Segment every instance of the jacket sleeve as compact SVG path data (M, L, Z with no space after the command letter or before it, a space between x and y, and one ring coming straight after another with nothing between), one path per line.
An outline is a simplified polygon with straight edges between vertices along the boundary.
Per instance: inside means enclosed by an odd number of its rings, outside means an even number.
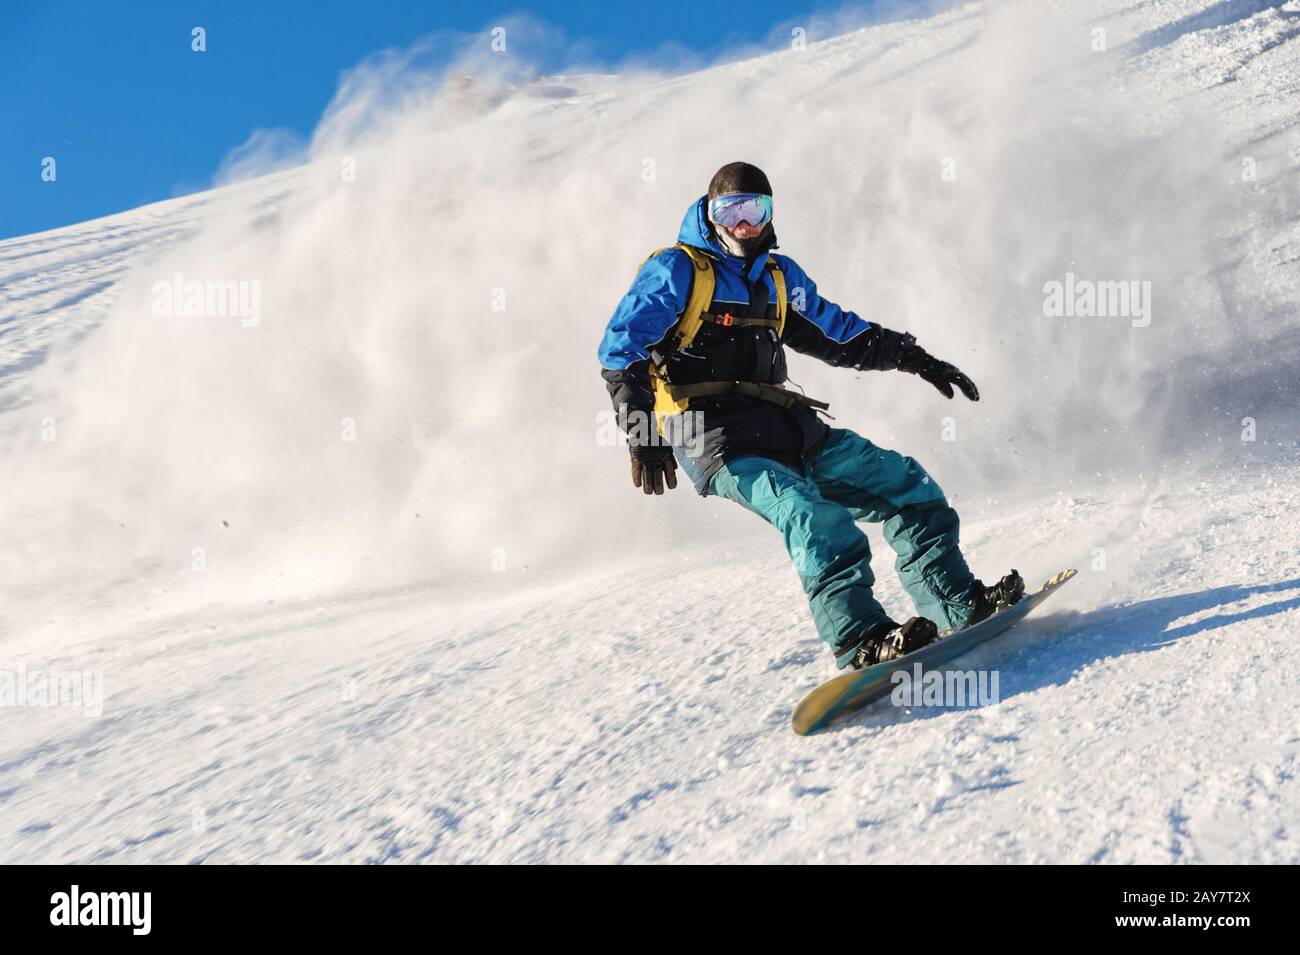
M603 378L615 409L623 423L629 410L653 415L654 398L649 373L651 349L661 342L676 322L688 299L693 268L686 254L676 249L668 249L654 256L643 265L609 321L598 349Z
M788 305L783 342L796 351L819 359L833 366L848 366L860 370L892 370L898 367L901 351L915 341L911 335L894 331L870 322L819 295L816 285L794 261L785 256L775 256L786 280Z

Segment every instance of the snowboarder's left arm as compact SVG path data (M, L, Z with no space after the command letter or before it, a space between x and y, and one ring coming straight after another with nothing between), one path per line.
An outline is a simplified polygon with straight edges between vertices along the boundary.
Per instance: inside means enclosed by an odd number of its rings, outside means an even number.
M814 282L794 261L785 256L775 256L785 277L788 303L783 342L796 351L819 359L833 366L848 366L858 370L899 370L919 375L951 399L954 385L972 402L980 398L973 382L956 367L933 357L917 344L914 336L871 323L820 295Z

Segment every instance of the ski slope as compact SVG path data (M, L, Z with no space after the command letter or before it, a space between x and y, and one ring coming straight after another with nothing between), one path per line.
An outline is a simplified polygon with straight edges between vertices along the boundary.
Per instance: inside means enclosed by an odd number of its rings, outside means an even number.
M1007 1L849 31L680 76L581 73L522 84L469 56L442 87L401 55L362 65L343 79L303 166L0 246L0 673L72 671L102 676L103 708L7 706L0 740L0 862L618 862L1293 863L1300 739L1300 523L1300 319L1300 2L1173 0L1057 4ZM975 709L877 706L817 737L794 737L789 714L803 693L833 673L777 536L729 503L678 492L648 501L627 482L626 452L602 440L595 342L643 255L672 240L680 214L722 161L758 161L775 180L778 235L831 298L898 329L972 374L984 397L978 405L949 404L910 376L856 374L792 359L792 375L849 427L920 458L960 509L967 556L984 577L1017 566L1032 586L1068 565L1081 573L1038 617L962 660L999 674L1000 700ZM1044 316L1042 284L1065 275L1152 281L1152 322ZM261 283L258 322L154 315L154 284L175 275ZM721 113L742 129L782 128L747 151L699 139ZM882 602L907 614L888 550L872 530Z

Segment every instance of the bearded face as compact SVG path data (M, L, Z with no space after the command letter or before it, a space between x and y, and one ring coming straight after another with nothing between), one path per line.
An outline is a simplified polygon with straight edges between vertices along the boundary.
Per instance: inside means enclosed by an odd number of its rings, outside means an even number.
M730 229L715 223L715 230L723 247L733 255L746 259L750 259L770 247L773 228L770 222L760 227L753 226L747 222L743 222Z

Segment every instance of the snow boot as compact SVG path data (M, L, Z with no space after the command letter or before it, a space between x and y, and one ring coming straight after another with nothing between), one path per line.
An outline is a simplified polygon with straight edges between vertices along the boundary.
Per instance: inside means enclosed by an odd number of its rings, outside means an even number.
M932 643L938 636L937 626L925 617L913 617L901 626L891 621L881 623L869 630L850 662L852 669L859 669L892 660Z
M966 625L968 627L980 622L998 612L1016 604L1023 598L1025 591L1024 581L1016 570L1012 569L1010 573L992 586L984 586L982 581L977 581L977 588L974 613Z

